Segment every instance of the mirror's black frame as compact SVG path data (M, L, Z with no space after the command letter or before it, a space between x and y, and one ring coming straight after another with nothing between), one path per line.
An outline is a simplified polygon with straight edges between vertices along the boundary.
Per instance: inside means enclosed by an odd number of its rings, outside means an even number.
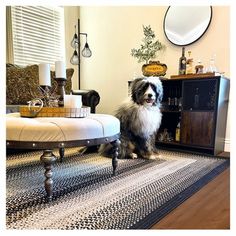
M168 40L168 41L177 46L186 46L194 43L200 39L205 33L208 29L210 25L212 19L213 11L212 6L210 6L210 11L211 9L209 22L206 28L202 34L195 40L189 43L185 44L177 44L172 42L168 37L165 30L165 23L167 14L171 6L169 6L166 11L164 18L163 25L163 30L165 35Z

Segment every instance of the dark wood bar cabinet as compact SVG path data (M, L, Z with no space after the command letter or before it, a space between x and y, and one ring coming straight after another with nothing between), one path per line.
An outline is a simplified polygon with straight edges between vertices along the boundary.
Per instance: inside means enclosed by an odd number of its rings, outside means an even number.
M189 150L214 155L218 154L224 150L226 126L229 97L230 79L220 76L212 76L206 77L196 76L196 79L194 75L190 78L184 78L186 77L171 79L162 79L164 93L162 105L162 123L157 136L157 146L163 146L171 148ZM179 128L179 132L175 131Z

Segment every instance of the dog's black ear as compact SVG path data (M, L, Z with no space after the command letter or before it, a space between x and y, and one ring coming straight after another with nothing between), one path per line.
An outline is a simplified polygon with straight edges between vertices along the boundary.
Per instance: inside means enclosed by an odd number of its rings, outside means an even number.
M163 87L161 81L156 79L155 82L151 82L151 85L156 94L156 103L161 103L161 102L163 98Z
M137 94L138 88L140 84L143 79L144 78L136 78L133 82L132 80L131 87L131 97L134 102L137 102Z

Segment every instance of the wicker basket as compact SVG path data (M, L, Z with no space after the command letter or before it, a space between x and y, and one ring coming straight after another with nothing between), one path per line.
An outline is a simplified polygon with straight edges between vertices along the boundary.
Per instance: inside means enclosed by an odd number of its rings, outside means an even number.
M21 117L63 117L78 118L82 118L88 116L90 113L90 107L73 108L55 107L44 107L40 108L39 106L30 106L32 107L26 106L20 106L20 113Z

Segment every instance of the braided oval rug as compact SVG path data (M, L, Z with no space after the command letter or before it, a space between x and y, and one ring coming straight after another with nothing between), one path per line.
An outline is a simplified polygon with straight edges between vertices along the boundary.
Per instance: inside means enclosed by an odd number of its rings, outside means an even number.
M13 229L127 229L144 229L149 228L188 198L225 169L229 166L229 161L225 159L185 153L160 150L161 158L157 160L146 160L142 159L128 160L119 160L118 165L117 176L112 176L111 158L102 157L95 153L84 155L78 154L78 148L72 148L65 151L65 158L61 164L58 160L53 166L54 192L52 202L46 202L44 186L44 169L39 160L41 152L37 151L28 153L11 155L7 155L7 169L6 210L7 214L6 221L6 229ZM56 150L55 155L60 156Z

